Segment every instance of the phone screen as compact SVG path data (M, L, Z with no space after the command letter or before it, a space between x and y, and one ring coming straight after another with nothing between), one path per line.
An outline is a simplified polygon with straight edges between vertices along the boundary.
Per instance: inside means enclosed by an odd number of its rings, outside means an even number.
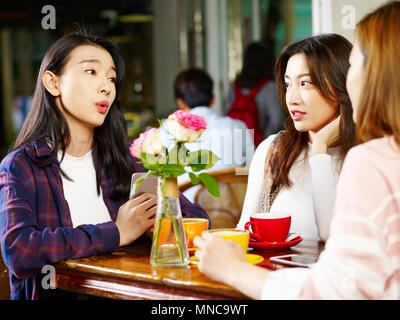
M295 266L310 267L318 261L318 259L313 257L306 256L294 254L290 254L292 255L288 255L273 257L271 257L271 261L284 264Z
M291 261L295 263L306 264L313 264L317 262L317 260L318 259L305 256L298 255L295 255L291 256L280 258L289 261Z
M144 180L141 182L137 189L133 188L137 180L145 174L143 173L134 173L132 176L131 183L130 196L129 198L131 199L136 195L143 193L148 193L152 194L157 195L157 189L158 179L156 176L150 175Z

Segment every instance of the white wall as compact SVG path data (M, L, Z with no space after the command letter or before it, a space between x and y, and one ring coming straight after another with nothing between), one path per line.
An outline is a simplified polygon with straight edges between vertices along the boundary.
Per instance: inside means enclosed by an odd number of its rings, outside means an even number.
M340 34L348 39L352 42L354 42L354 30L357 23L368 13L374 10L381 5L387 2L387 0L312 0L313 28L313 34L326 33L331 33L331 32Z

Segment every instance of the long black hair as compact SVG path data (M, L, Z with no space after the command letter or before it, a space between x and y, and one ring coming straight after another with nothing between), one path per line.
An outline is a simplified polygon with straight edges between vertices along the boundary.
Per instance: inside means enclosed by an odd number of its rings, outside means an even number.
M51 155L47 158L36 160L37 167L45 167L56 160L59 148L64 153L71 140L70 131L65 118L57 106L53 95L47 91L42 82L43 73L47 70L57 75L61 74L68 60L70 52L75 48L81 45L91 45L103 48L112 56L116 71L116 96L102 125L94 129L94 135L92 151L94 166L96 171L97 191L100 195L101 175L105 174L115 181L115 186L109 196L113 199L129 196L130 177L134 170L132 160L129 155L126 143L126 125L118 96L125 73L125 65L118 46L109 40L81 32L75 32L64 36L55 42L47 51L41 65L39 72L31 107L17 138L11 150L15 150L25 144L42 139L48 140L52 147Z
M275 54L273 48L268 43L260 42L254 42L249 44L246 48L244 56L243 65L242 69L240 73L237 77L238 84L243 88L249 89L257 85L257 84L262 78L267 77L274 78L274 72Z
M350 148L354 146L355 138L355 126L352 120L352 111L350 99L346 89L346 77L349 66L348 59L353 45L343 36L336 34L323 34L299 40L285 47L277 57L276 66L276 82L281 104L284 108L287 114L289 114L288 108L286 102L286 89L284 77L289 59L296 54L304 54L307 61L310 72L312 83L319 92L321 96L330 101L336 101L339 105L340 122L339 127L339 139L330 146L341 146L340 153L340 159L342 162ZM289 178L289 172L294 162L303 150L307 150L308 142L308 132L303 132L297 131L290 115L285 122L285 130L278 140L276 147L276 151L266 162L265 168L270 171L270 178L272 182L272 189L277 189L279 185L288 187L292 184Z

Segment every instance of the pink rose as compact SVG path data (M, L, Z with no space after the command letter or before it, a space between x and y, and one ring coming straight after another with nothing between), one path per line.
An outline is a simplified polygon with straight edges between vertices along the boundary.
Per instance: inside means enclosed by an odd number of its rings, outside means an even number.
M152 128L140 134L138 138L134 140L129 149L131 154L135 157L140 159L142 152L150 154L157 155L161 152L162 148L162 142L159 136L159 129L155 128Z
M166 122L167 122L169 134L173 136L177 141L184 142L196 142L206 127L206 123L203 117L193 114L191 114L182 110L177 110L167 118Z
M181 110L177 110L172 114L179 123L186 128L191 129L196 131L207 128L206 127L206 122L204 118L200 116Z

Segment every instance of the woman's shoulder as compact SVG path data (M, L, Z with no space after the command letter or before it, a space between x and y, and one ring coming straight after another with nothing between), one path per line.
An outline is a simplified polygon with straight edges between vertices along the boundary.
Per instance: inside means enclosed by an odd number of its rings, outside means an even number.
M258 149L263 150L268 150L271 146L275 146L278 142L279 138L281 137L284 132L284 130L282 130L275 134L272 134L262 141L257 148L258 151Z
M25 162L27 161L26 156L24 151L25 147L26 146L22 146L7 154L3 159L0 164L0 172L8 171L12 170L12 168L20 162Z
M257 148L256 151L257 153L257 150L262 150L260 151L268 150L272 143L272 141L274 141L277 136L277 134L273 134L269 136L260 143Z
M6 155L3 159L0 164L0 172L6 172L13 173L16 171L26 171L40 158L49 156L51 153L51 149L48 144L44 141L34 141L22 145L17 148Z
M357 203L357 211L360 207L367 215L383 205L388 208L389 202L394 199L393 195L400 189L400 149L397 145L392 137L385 137L372 140L354 147L347 153L339 180L338 185L338 198L342 196L341 206L348 211L350 198L352 204ZM388 213L389 211L379 209L379 212ZM398 205L396 205L396 210L398 209Z
M281 132L278 132L280 133L270 135L260 143L257 147L253 158L260 159L260 158L264 160L270 147L276 144L278 139L281 134Z
M382 169L390 168L392 163L397 167L400 160L400 149L393 137L384 137L371 140L367 142L356 146L351 149L346 156L345 163L363 167L365 166L372 167L378 167Z
M370 183L375 189L378 185L382 190L386 184L399 186L400 172L400 166L398 165L400 161L400 149L395 142L393 138L387 137L374 139L354 147L348 152L344 161L340 179L343 185L352 185L353 181L357 181L357 189L360 186L368 186Z
M366 157L371 161L368 162L377 162L374 160L383 159L399 161L400 157L400 149L393 137L384 137L371 140L365 143L360 144L352 148L348 153L347 158L356 159L354 160L362 159Z

